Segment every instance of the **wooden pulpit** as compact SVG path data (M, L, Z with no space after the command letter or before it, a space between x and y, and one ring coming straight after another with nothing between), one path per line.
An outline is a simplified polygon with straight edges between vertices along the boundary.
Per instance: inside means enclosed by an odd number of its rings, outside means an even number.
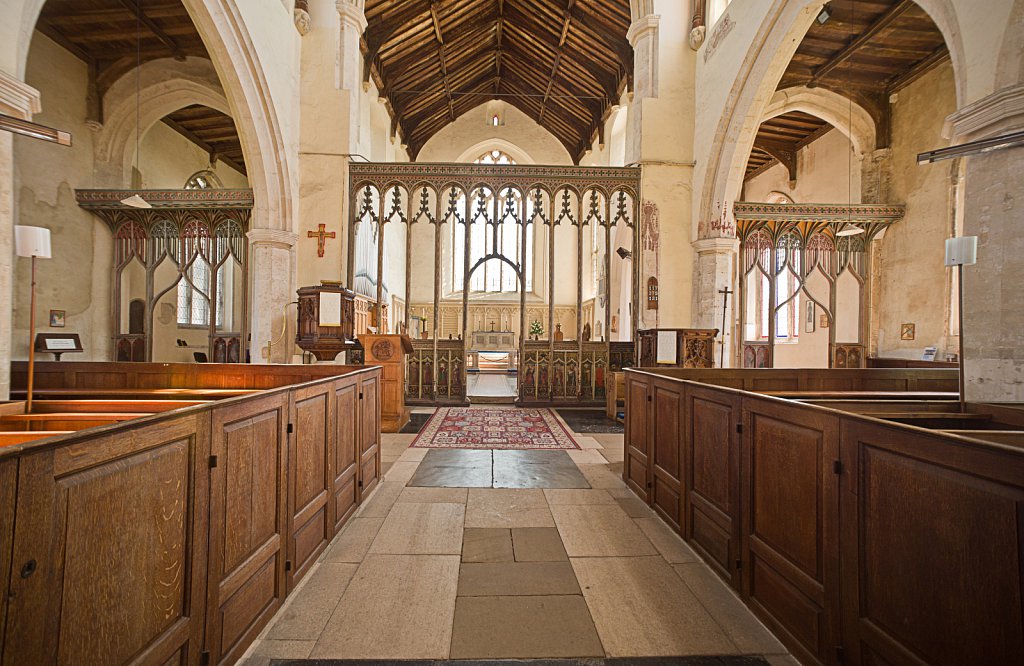
M297 326L296 343L301 349L311 353L318 361L333 361L340 352L353 350L358 347L353 331L354 323L354 303L355 293L336 284L327 283L316 286L304 287L298 290Z
M719 329L691 329L663 328L665 329L638 330L639 352L639 367L713 368L714 364L715 339Z
M383 432L398 432L410 421L410 410L405 404L405 376L406 372L405 355L413 351L412 341L408 336L397 334L378 335L374 334L364 334L357 337L364 351L364 364L382 366L381 391L381 428Z

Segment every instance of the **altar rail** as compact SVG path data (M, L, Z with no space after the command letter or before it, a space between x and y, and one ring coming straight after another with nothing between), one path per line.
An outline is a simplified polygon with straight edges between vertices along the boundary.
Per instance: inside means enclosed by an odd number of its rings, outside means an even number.
M631 370L627 372L624 481L685 539L804 664L1024 664L1024 575L1024 446L1002 443L880 420L881 412L914 409L892 398L891 390L955 387L955 370L754 370L682 371ZM762 395L751 391L784 390L807 394L881 391L878 413L867 415ZM951 416L953 402L929 406L940 416ZM972 406L966 417L983 413L989 405ZM847 393L847 410L862 395ZM1010 413L996 415L995 421L1011 422ZM711 385L727 383L747 390Z
M189 391L202 384L262 386L331 371L335 375L240 397L185 407L123 423L0 448L0 566L7 592L0 607L1 648L3 664L232 664L245 652L341 528L376 485L380 475L380 369L345 366L191 366L190 370L158 364L52 363L40 368L45 386L55 387L65 377L81 392L90 392L87 381L139 391L138 385L158 386L159 374Z
M435 341L431 339L412 339L413 352L406 355L406 378L405 401L407 405L466 405L466 385L464 380L465 356L465 346L462 340L441 340Z

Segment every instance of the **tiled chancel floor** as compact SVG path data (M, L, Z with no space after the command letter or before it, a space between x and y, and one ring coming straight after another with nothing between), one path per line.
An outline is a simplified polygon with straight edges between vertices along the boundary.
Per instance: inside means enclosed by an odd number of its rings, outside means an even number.
M797 663L705 564L621 482L622 434L576 435L583 450L570 452L408 450L412 435L384 435L382 454L388 466L383 482L322 556L320 564L295 591L242 662L248 666L262 666L271 660L338 659L468 660L550 658L607 658L621 664L635 656L762 655L773 665ZM499 488L499 467L536 467L535 472L510 474L520 485ZM503 463L499 454L560 454L511 458ZM550 485L552 479L571 478L574 472L575 485ZM459 478L461 486L444 482Z

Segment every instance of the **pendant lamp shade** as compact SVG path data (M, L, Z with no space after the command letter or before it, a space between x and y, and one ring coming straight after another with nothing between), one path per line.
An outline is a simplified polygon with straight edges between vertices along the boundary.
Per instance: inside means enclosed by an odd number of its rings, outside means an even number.
M134 194L120 201L120 203L130 207L144 209L149 209L153 207L138 194Z
M15 225L15 238L16 254L21 257L51 258L51 238L49 228L21 225Z

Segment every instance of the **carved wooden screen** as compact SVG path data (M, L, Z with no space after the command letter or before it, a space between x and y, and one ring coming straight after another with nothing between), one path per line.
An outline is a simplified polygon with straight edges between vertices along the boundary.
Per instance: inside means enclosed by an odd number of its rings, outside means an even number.
M742 344L739 352L741 366L754 368L773 367L780 329L784 326L789 335L798 335L801 330L812 330L823 322L828 328L829 367L862 367L865 359L867 266L870 243L883 229L902 218L905 209L900 206L783 204L736 202L733 208L740 242L739 319ZM858 297L856 311L851 314L838 306L840 281L855 280ZM837 319L856 316L856 340L837 343ZM807 311L795 306L802 298L814 304L815 313L820 310L821 318L813 316L807 321ZM779 323L780 313L795 314L789 322ZM812 281L824 282L825 289L812 287Z
M153 356L155 310L162 297L178 297L174 305L176 325L204 329L206 333L205 355L214 362L244 362L248 313L247 292L247 232L252 206L252 190L191 190L131 191L80 190L75 192L80 206L94 213L109 226L114 235L113 297L111 317L114 348L113 361L151 361ZM154 207L148 209L130 208L118 202L132 194L139 194ZM138 312L130 313L140 299L143 305L141 332L137 324Z
M555 258L575 249L577 266L583 267L585 239L589 233L601 239L604 250L603 275L612 275L613 240L627 244L633 258L639 255L634 223L638 216L640 173L639 168L586 168L475 164L403 164L351 163L350 170L348 285L356 284L355 238L363 224L382 229L390 222L406 223L406 267L411 266L413 226L422 222L433 226L434 252L433 318L427 327L434 344L417 343L407 394L451 402L464 402L466 362L461 360L456 370L464 377L455 385L424 386L424 380L440 382L440 368L430 376L431 365L452 354L438 346L442 326L441 277L442 233L465 234L461 262L463 280L461 330L456 339L466 341L469 317L469 286L473 273L489 262L501 263L502 281L507 270L516 278L519 295L519 401L604 401L604 380L610 361L609 332L617 326L610 307L605 306L600 336L595 333L589 342L583 342L583 270L576 286L576 331L563 331L565 342L555 341ZM547 341L526 343L527 285L524 275L531 263L526 253L528 233L544 237L547 245L546 318ZM629 287L627 338L634 341L640 301L637 271L639 262L622 260L622 278ZM487 244L487 253L470 261L471 234L476 223L495 240ZM574 229L575 246L555 248L556 228ZM603 304L611 303L611 279L603 279L596 298ZM377 308L383 307L383 260L377 261ZM412 270L406 270L406 294L408 298ZM508 225L515 225L518 242L510 243L512 230ZM378 258L385 255L382 241L376 247ZM407 307L404 324L408 328L412 307Z

